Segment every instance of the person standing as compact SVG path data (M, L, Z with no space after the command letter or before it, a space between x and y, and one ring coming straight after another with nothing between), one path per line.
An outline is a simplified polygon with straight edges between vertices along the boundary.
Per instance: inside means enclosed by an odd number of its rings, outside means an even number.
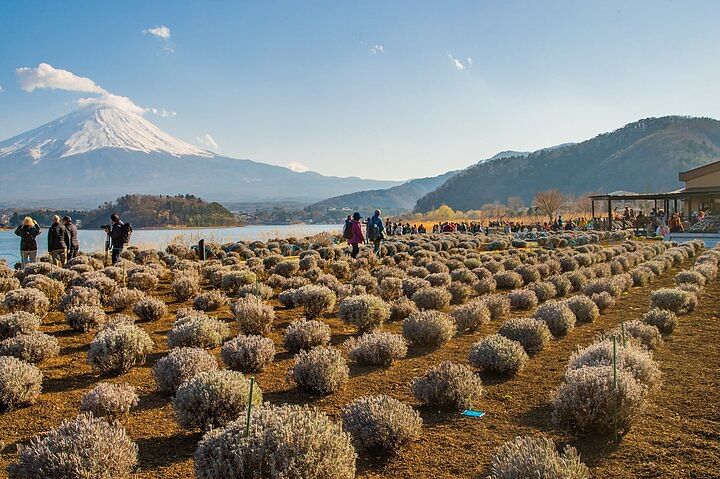
M41 234L40 226L29 216L24 218L23 223L15 230L15 234L21 238L20 250L21 262L23 268L29 264L35 262L37 257L37 246L36 237Z
M109 236L112 250L111 256L113 265L116 264L125 246L129 243L132 230L130 223L125 223L121 221L118 214L113 213L111 216L111 220L112 224L106 227L105 230Z
M79 251L79 247L78 232L77 226L73 223L71 217L67 216L63 216L63 223L65 227L66 233L65 241L68 249L67 258L68 261L76 257Z
M359 244L363 243L365 239L362 232L361 221L360 223L361 217L359 213L355 212L352 217L351 223L352 231L352 235L348 242L352 247L351 257L356 258L359 252Z
M64 268L67 258L66 230L63 224L60 223L60 217L55 214L52 218L53 222L48 231L48 252L51 258L51 263Z
M374 252L376 255L380 255L380 247L382 239L384 239L384 232L385 230L383 222L381 218L381 213L379 209L376 209L373 216L368 219L368 239L373 242L374 248Z

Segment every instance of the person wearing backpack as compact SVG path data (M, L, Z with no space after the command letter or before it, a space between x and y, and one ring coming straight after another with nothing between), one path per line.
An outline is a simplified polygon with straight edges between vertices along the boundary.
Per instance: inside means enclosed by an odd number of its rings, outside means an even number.
M352 236L352 222L351 215L348 215L345 221L342 234L345 240L349 240Z
M111 215L111 220L112 224L105 230L109 234L112 251L111 256L113 265L116 264L125 246L129 243L132 232L132 226L128 223L123 223L120 219L119 215L115 213Z
M368 239L373 242L374 248L374 253L379 256L380 254L380 248L381 242L384 238L384 232L385 230L383 222L381 218L381 214L380 210L376 209L373 216L368 219Z
M348 242L352 247L351 257L356 258L359 252L359 244L363 243L365 239L362 232L361 221L360 223L361 217L359 213L355 212L350 223L352 232L351 236L348 240Z

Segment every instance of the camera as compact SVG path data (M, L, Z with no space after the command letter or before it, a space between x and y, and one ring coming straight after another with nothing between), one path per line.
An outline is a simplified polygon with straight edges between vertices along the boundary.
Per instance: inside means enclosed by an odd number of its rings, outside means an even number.
M111 225L102 225L101 228L106 231L109 232L111 229Z

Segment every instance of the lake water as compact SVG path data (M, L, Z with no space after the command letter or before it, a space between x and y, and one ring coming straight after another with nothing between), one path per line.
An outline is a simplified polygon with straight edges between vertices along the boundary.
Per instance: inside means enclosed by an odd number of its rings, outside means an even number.
M224 243L241 240L261 240L265 241L273 238L300 237L312 235L323 232L340 233L343 228L339 225L253 225L231 228L183 229L169 229L153 230L149 229L135 230L132 235L131 244L143 248L150 248L161 249L174 242L182 242L188 244L196 244L198 240L204 238L207 242ZM14 230L0 232L0 260L5 260L11 265L19 261L19 247L20 239L14 234ZM79 238L81 245L81 251L88 252L103 251L106 237L103 230L79 230ZM37 238L39 255L45 254L47 250L47 229L43 227L42 234Z

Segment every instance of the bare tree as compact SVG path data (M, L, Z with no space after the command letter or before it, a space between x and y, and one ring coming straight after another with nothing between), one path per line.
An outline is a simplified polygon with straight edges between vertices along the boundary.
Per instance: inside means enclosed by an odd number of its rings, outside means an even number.
M492 203L488 203L481 206L481 210L487 214L490 219L499 219L503 217L507 214L507 207L498 201Z
M558 189L554 189L536 193L533 202L534 206L542 213L548 216L551 221L560 209L563 203L563 196Z
M507 201L507 205L509 210L514 213L518 213L524 210L525 206L522 198L515 196L510 196Z

